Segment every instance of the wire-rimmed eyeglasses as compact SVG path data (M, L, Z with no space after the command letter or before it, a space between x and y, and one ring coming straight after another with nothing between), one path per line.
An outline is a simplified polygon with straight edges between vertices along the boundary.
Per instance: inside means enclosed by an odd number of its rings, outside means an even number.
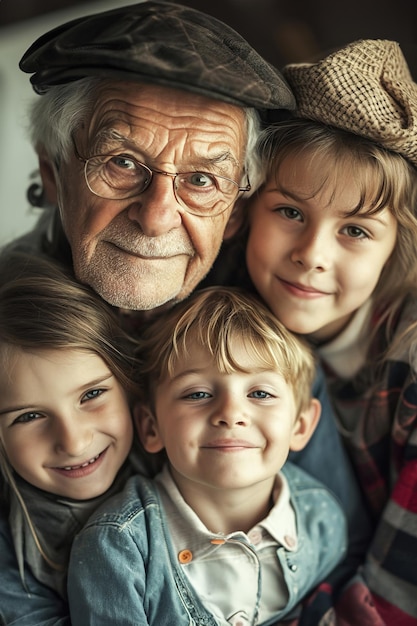
M150 167L140 162L130 155L96 155L85 159L79 153L73 139L75 157L84 163L84 173L87 186L92 193L101 198L112 200L124 200L141 194L150 186L154 174L172 177L174 194L177 201L186 211L194 215L212 217L223 213L236 199L239 193L249 191L251 187L248 176L246 186L240 187L238 183L229 178L207 172L197 171L178 173L172 173Z

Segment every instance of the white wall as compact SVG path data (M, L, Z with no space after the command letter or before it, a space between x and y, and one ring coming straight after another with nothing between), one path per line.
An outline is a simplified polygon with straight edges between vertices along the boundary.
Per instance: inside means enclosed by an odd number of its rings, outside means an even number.
M29 230L36 220L36 211L30 207L26 197L30 174L37 168L37 160L27 136L27 107L32 98L37 97L32 90L29 80L30 75L23 73L18 66L19 61L23 54L36 38L52 28L70 19L123 5L134 4L139 0L99 0L71 9L54 12L18 24L0 28L0 209L0 245Z

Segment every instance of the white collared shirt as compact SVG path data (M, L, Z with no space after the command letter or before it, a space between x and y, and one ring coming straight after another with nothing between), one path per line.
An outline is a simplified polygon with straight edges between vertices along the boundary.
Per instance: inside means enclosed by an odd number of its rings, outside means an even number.
M295 514L291 504L288 484L282 473L278 474L273 495L274 505L267 517L248 532L237 531L226 535L210 532L184 500L167 467L155 478L174 548L184 572L204 605L222 625L245 626L254 622L256 606L260 595L260 613L257 621L262 622L273 616L287 604L288 593L276 552L280 544L290 551L297 549L297 538Z

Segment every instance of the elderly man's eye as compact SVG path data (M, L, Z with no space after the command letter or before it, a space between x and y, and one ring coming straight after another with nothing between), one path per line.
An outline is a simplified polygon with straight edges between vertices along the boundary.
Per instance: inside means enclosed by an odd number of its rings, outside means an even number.
M209 175L205 173L199 172L194 172L187 175L184 179L187 183L193 186L207 188L205 187L209 187L216 186L215 177Z
M136 169L136 165L135 161L127 157L121 156L114 156L109 160L108 165L110 164L126 170L134 170Z
M115 187L122 186L126 184L137 184L147 182L149 175L148 171L133 159L122 155L123 156L112 156L105 164L105 166L102 171L102 175L110 185Z

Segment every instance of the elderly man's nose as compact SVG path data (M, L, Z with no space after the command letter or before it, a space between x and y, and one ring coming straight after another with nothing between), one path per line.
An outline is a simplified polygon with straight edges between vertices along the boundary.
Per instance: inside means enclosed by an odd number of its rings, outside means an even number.
M145 191L133 199L128 211L129 218L139 224L144 234L150 237L157 237L181 225L183 209L178 203L174 193L173 178L169 176L154 175L150 184Z

